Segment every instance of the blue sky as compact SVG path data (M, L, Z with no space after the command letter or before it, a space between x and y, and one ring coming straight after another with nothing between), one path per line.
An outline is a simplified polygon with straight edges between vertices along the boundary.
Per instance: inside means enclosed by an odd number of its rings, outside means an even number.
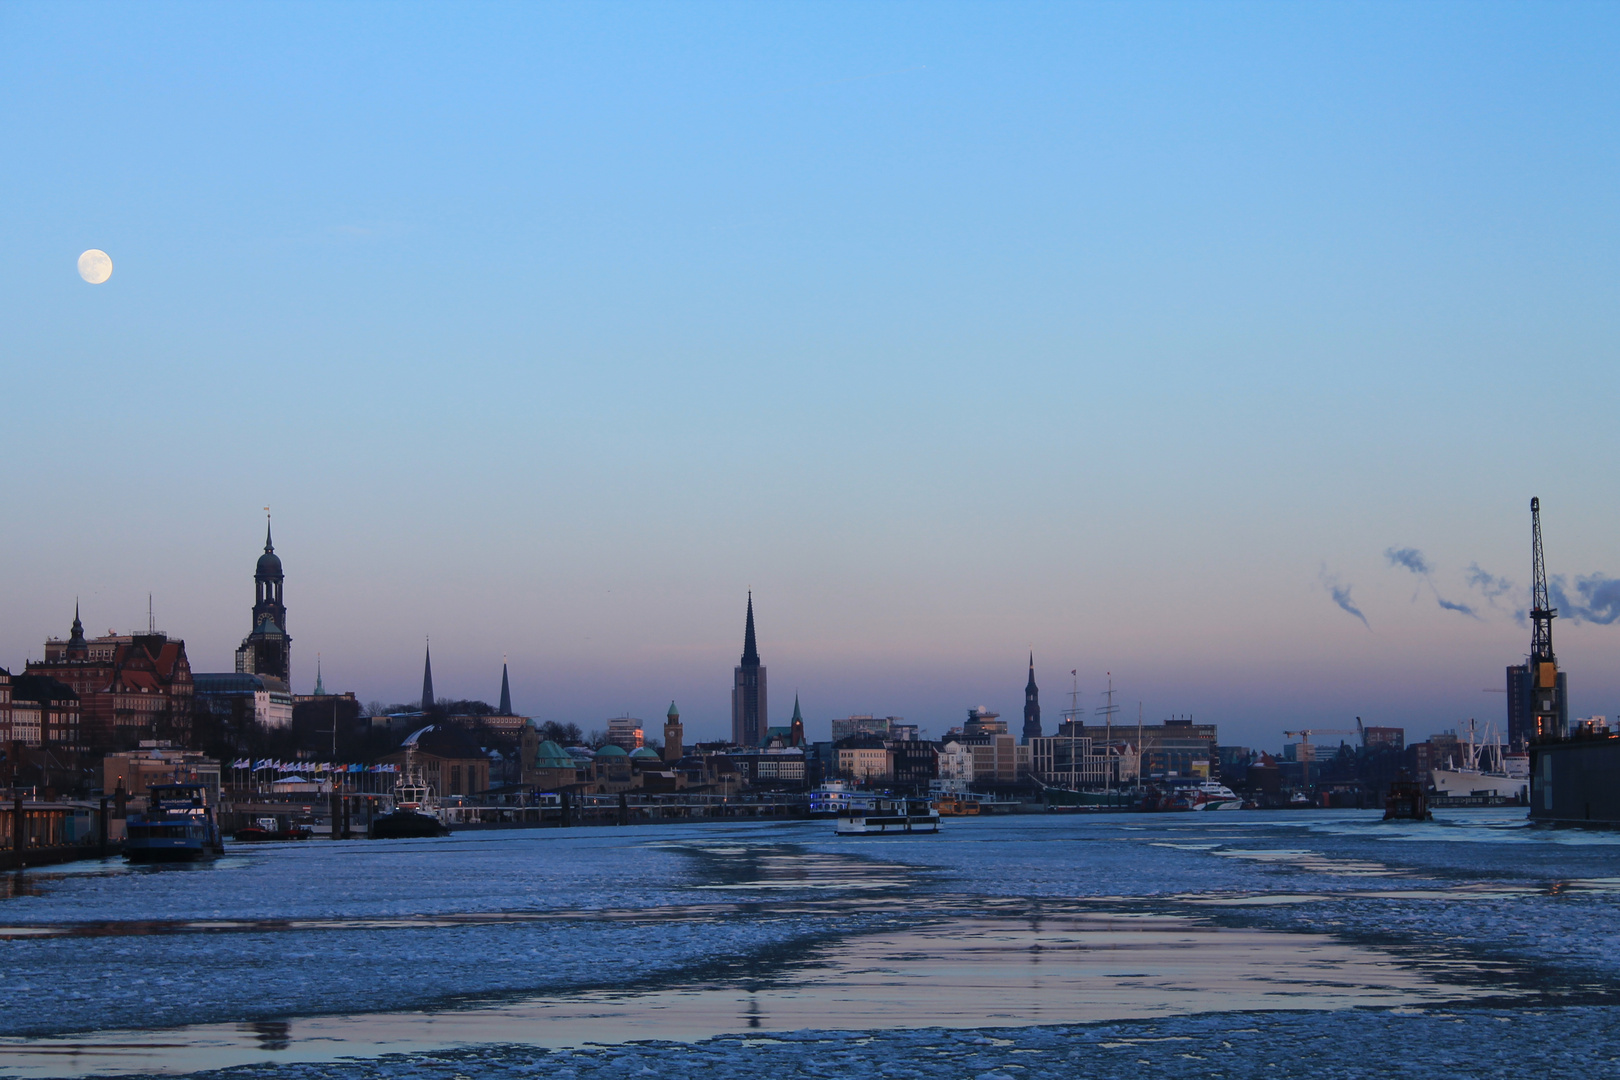
M1127 707L1221 722L1224 741L1276 746L1282 728L1382 720L1422 733L1501 713L1502 668L1527 649L1528 498L1542 497L1550 567L1585 614L1554 629L1578 714L1620 713L1607 575L1620 573L1614 481L1620 13L1608 5L10 5L0 6L0 361L6 366L8 526L0 535L0 663L16 668L66 625L76 594L93 630L144 625L147 592L200 671L226 669L246 625L264 504L274 507L300 689L321 653L327 685L390 701L414 697L429 633L439 693L493 697L506 653L521 710L589 726L620 712L656 717L673 696L698 736L724 731L746 589L754 589L776 716L800 692L814 733L849 711L903 714L939 733L974 703L1018 711L1026 650L1033 647L1052 720L1077 669L1087 708L1112 677ZM86 286L73 262L89 246L113 256L112 280Z

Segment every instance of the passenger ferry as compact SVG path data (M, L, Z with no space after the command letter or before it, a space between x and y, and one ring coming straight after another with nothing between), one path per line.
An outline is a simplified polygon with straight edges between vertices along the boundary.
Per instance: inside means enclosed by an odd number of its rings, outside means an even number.
M810 792L809 811L811 817L834 817L847 809L870 809L878 797L876 793L856 790L844 780L832 780L823 783Z
M1190 808L1195 811L1222 810L1238 810L1243 808L1243 799L1235 794L1229 787L1216 781L1206 780L1190 792L1191 801Z
M207 802L208 785L199 783L172 783L151 785L147 811L127 817L124 856L132 862L183 861L207 858L223 853L223 839L212 808Z
M904 798L876 797L869 808L852 808L840 811L837 816L835 834L841 836L864 835L938 834L940 826L940 814L923 800L915 804Z

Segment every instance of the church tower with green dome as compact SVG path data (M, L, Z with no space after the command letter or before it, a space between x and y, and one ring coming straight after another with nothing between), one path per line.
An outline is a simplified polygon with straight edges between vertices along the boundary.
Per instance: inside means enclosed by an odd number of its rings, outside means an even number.
M268 519L265 550L258 560L255 573L255 602L252 612L252 631L242 642L236 653L236 672L259 675L266 682L266 689L290 691L290 640L286 628L286 611L283 598L283 573L281 561L274 551Z

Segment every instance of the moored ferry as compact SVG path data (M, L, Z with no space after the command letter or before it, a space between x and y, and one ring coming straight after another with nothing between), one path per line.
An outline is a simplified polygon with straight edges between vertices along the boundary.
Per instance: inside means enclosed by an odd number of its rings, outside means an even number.
M912 802L903 798L880 797L873 799L871 807L845 809L838 813L834 833L841 836L864 835L894 835L939 833L940 813L925 801Z
M1243 799L1235 794L1229 787L1216 781L1206 780L1190 792L1190 808L1195 811L1222 810L1237 810L1243 808Z
M821 784L810 792L809 811L810 817L833 817L847 810L871 808L878 796L871 791L858 791L844 780L831 780Z
M148 807L144 812L130 815L126 821L124 856L133 862L184 861L213 857L223 852L223 839L212 807L208 802L208 786L200 783L172 783L151 785Z

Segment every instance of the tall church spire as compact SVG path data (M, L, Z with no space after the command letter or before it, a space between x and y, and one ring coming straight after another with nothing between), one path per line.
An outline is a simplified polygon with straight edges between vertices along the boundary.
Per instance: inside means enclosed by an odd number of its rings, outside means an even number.
M755 627L750 590L748 596L744 649L741 659L743 665L756 665L760 663L756 642Z
M503 655L503 666L499 706L499 715L508 716L513 716L506 659Z
M734 683L732 697L732 741L735 745L750 747L758 746L768 727L768 717L765 667L761 663L756 642L754 617L750 590L748 598L744 648L740 663L734 670Z
M1040 708L1033 667L1033 656L1031 651L1029 661L1029 672L1025 692L1024 722L1021 741L1027 745L1032 738L1037 738L1041 736Z
M425 646L425 653L422 698L420 706L421 710L425 712L431 710L435 701L432 678L431 667L430 640Z
M321 670L321 662L320 655L318 652L317 657L317 677L313 692L313 696L324 696L325 694Z
M264 550L267 553L273 553L274 549L271 534L271 525L269 516L267 513L267 527L266 542Z

